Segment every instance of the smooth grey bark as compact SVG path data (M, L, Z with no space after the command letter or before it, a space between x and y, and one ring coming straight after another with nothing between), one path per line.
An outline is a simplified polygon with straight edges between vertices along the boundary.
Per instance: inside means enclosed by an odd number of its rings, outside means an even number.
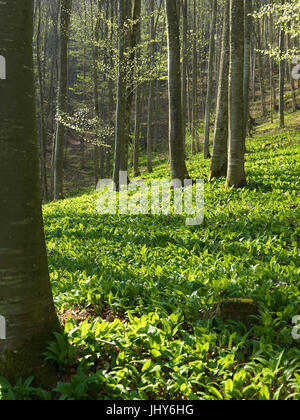
M97 121L96 126L95 139L95 143L93 147L94 173L94 181L95 187L101 177L100 171L100 156L99 133L100 128L99 99L99 84L98 71L99 51L100 29L101 7L101 0L98 0L98 6L96 23L95 28L92 22L92 38L94 42L93 47L93 82L94 104L94 115ZM91 0L91 11L92 9L92 0ZM101 166L103 169L103 164Z
M291 60L289 62L290 80L291 91L292 99L292 111L295 112L297 111L297 101L296 94L295 81L293 77L291 76L293 71L293 64ZM291 49L292 45L291 38L291 36L288 32L287 37L287 48L290 49Z
M273 123L273 119L274 101L274 89L275 91L274 82L274 74L273 63L273 59L270 55L269 58L269 74L270 94L270 119L271 123ZM273 45L273 38L272 34L273 30L272 17L271 15L269 18L269 28L270 44Z
M0 176L2 198L0 208L0 314L6 321L6 339L0 341L0 375L14 381L19 377L34 375L38 380L44 372L41 355L52 336L53 331L58 330L59 326L53 303L48 270L41 207L38 146L37 141L34 79L32 45L33 25L33 0L11 0L0 3L0 30L1 48L5 55L7 66L7 80L0 80L0 141L1 153Z
M191 126L192 136L191 151L192 155L199 151L198 143L200 142L196 138L196 134L197 112L197 100L198 82L197 73L198 61L197 42L196 35L197 27L196 0L194 0L193 7L193 32L194 32L193 36L192 57L192 98L191 113L192 117Z
M211 157L209 148L210 138L210 118L212 98L213 80L214 59L215 53L215 41L216 27L217 5L217 0L213 0L212 8L212 17L210 31L209 54L208 72L207 79L208 77L207 90L206 102L205 111L204 134L204 159L207 159Z
M263 64L262 53L260 52L258 54L258 65L259 75L261 99L261 109L262 115L264 118L267 114L266 102L265 95L264 67ZM259 51L263 50L262 49L261 34L261 28L260 21L258 21L257 24L257 30L256 37L257 47Z
M147 169L150 174L153 170L152 165L152 158L153 136L153 111L154 83L153 76L151 73L151 77L149 83L148 105L147 120ZM150 65L153 71L154 47L153 43L155 38L154 15L154 0L149 0L149 11L150 15L149 34L150 43L149 48L149 53Z
M229 139L228 166L226 186L238 188L246 186L246 180L244 164L244 134L245 136L244 127L243 86L244 50L244 2L240 0L230 0L230 59L229 82Z
M182 182L188 178L188 174L185 163L185 156L183 136L183 128L181 94L181 84L180 41L179 11L175 0L166 0L168 47L168 77L169 105L169 146L170 152L171 174L172 180L179 180Z
M56 125L55 141L54 160L54 186L53 197L55 201L63 198L63 171L64 153L65 129L61 120L66 112L67 102L68 65L68 46L72 4L72 0L60 0L60 35L59 58L60 56L59 65L59 79L57 95L57 109L56 116L57 120Z
M44 203L48 201L48 185L47 180L46 157L46 146L47 134L45 116L45 109L44 90L45 90L43 73L42 64L43 59L41 49L42 36L41 31L41 23L42 17L41 0L36 3L36 14L35 16L37 21L36 38L36 55L38 90L39 101L40 111L39 126L40 160L40 168L43 199Z
M284 48L285 32L283 28L281 28L279 32L279 50L280 54L279 71L279 128L283 128L285 125L284 104L284 89L285 69L285 63L283 59L281 59L281 58L284 53ZM282 4L286 3L284 2L286 1L282 0Z
M140 136L141 113L142 97L141 87L139 84L136 88L135 99L135 121L134 134L133 155L133 161L134 177L140 176L139 161Z
M127 46L127 40L123 33L127 14L128 16L128 6L127 1L119 0L118 3L118 13L119 17L118 24L118 71L117 94L116 122L115 133L114 171L112 176L117 190L119 189L119 172L128 169L122 165L122 158L126 151L125 114L126 116L126 84L125 75L124 56Z
M244 122L245 138L248 131L249 111L250 82L250 67L251 45L251 37L252 23L253 23L251 15L252 11L252 0L244 0L245 4L245 10L244 14L245 24L245 35L244 58L244 67L243 90L244 112Z
M128 38L128 53L127 64L126 77L127 81L126 90L126 103L125 124L126 136L124 162L124 167L126 171L128 168L128 152L130 136L130 127L135 84L134 79L136 63L136 52L138 44L140 31L141 19L141 0L127 0L129 5L128 10L129 15L127 25L128 23L128 30L127 34Z
M134 127L133 150L133 169L134 177L138 177L140 175L139 162L140 143L141 129L141 123L142 109L141 111L143 92L143 85L141 85L140 81L137 76L135 91L135 112ZM141 64L141 52L138 46L136 53L136 59L137 63ZM139 46L141 39L141 24L138 29L137 38L137 45ZM139 74L136 70L136 76Z
M271 111L272 116L271 118L273 122L273 111L277 109L277 98L275 82L274 73L274 62L272 57L270 57L269 68L270 66L270 76L271 80L270 83L271 87L270 90L271 90L270 94L272 95L271 103L272 109L271 107L272 113ZM273 16L274 15L270 14L269 21L269 25L270 31L269 29L270 37L270 42L273 47L274 42L273 29L274 22L273 21Z
M184 149L186 149L185 144L186 133L187 121L187 78L188 56L188 44L187 40L188 22L188 4L187 0L181 0L182 16L182 89L181 93L182 105L183 130L184 144Z
M229 0L226 0L224 6L222 42L221 53L219 77L217 103L216 116L213 151L209 176L209 180L216 178L225 177L227 173L227 156L228 134L228 87L229 65Z
M115 140L114 167L113 178L117 191L119 188L119 175L120 171L128 171L128 151L130 120L134 92L133 85L133 81L135 70L135 63L136 49L138 38L140 24L141 0L119 0L118 4L119 10L118 35L118 53L119 57L118 70L117 97ZM127 58L124 57L127 52Z

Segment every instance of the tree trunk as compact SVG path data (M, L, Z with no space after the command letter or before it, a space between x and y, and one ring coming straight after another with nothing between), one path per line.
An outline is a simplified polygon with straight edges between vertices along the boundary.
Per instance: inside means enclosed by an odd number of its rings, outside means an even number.
M229 0L226 0L224 7L223 29L222 40L222 48L220 66L217 103L214 144L211 165L209 179L216 178L225 177L227 173L227 156L228 134L228 86L229 64Z
M63 170L65 131L64 126L61 121L61 120L66 112L67 100L67 89L68 67L68 51L69 31L71 16L72 0L61 0L60 7L61 7L60 14L60 48L59 79L59 83L57 95L57 110L56 117L57 119L56 126L54 160L54 188L53 195L54 201L63 198Z
M262 56L262 53L260 52L258 54L258 60L259 78L260 82L261 100L261 109L262 115L264 118L267 114L266 102L265 97L265 93L264 72ZM258 20L257 27L257 47L259 51L263 50L262 49L261 36L261 30L260 23Z
M154 88L153 71L154 65L153 67L154 53L154 47L153 42L155 38L154 17L153 15L154 11L154 0L150 0L150 6L149 10L150 16L150 38L149 55L150 65L152 68L151 76L149 83L148 106L147 123L147 169L150 174L153 170L152 165L152 156L153 134L153 104Z
M118 51L119 55L118 74L117 99L115 142L114 169L113 178L117 191L119 188L119 175L120 171L128 171L128 150L129 136L130 120L133 97L133 80L135 69L135 51L137 44L140 24L141 0L133 0L133 6L130 0L119 0L119 18ZM126 51L129 55L125 61Z
M119 57L118 70L117 95L116 124L115 133L114 172L112 176L117 190L119 189L119 174L120 172L128 169L122 166L122 156L124 156L126 147L125 146L126 140L125 125L126 103L126 85L125 76L124 55L127 45L127 41L123 32L127 14L128 14L127 7L127 1L119 0L118 5L119 9L118 38L118 59Z
M136 61L136 50L139 37L141 21L141 0L127 0L128 4L129 4L128 9L129 14L127 18L128 30L127 37L128 35L128 56L126 66L127 66L126 75L127 82L126 91L126 102L125 125L125 131L126 135L125 142L125 154L123 158L123 164L126 171L128 170L128 152L130 136L130 125L131 121L132 107L134 95L134 80Z
M192 119L191 117L192 122L191 126L192 136L191 151L192 155L198 152L198 141L196 132L197 114L197 92L198 88L197 71L198 63L197 42L196 35L197 27L196 12L197 8L196 7L196 0L194 0L193 9L194 10L193 17L193 32L192 63L192 102L191 109Z
M182 104L183 131L184 143L184 149L186 153L185 140L186 136L187 118L187 68L188 62L187 41L188 19L188 7L187 0L181 0L182 14L182 90L181 94Z
M41 18L42 20L41 11L41 0L39 0L37 4L37 11L38 15L37 22L36 47L37 65L38 91L39 95L40 115L40 131L39 129L40 137L40 168L43 199L44 203L48 201L48 186L47 179L46 158L47 134L45 118L44 86L44 82L42 68L41 40Z
M244 61L244 82L243 89L244 111L244 121L245 139L248 132L249 110L249 106L250 72L250 67L251 45L251 39L252 19L250 15L252 12L252 0L245 0L245 38Z
M279 128L283 128L285 125L284 104L284 90L285 70L285 63L283 59L282 60L282 56L284 53L284 40L285 36L284 29L282 28L280 29L279 40L279 50L280 54L279 71ZM284 1L282 0L282 4L284 4Z
M213 5L211 26L210 33L209 57L208 72L207 94L206 99L205 113L204 134L204 159L207 159L211 157L209 148L210 138L210 117L212 97L213 71L214 66L215 44L216 23L217 7L217 1L213 0Z
M99 134L100 126L99 103L99 84L98 71L99 51L100 29L101 5L101 0L98 0L98 7L96 23L95 28L94 28L92 23L92 38L94 42L93 47L93 82L94 104L94 115L96 119L95 143L93 148L94 166L94 181L95 187L100 179L100 155ZM91 10L92 8L92 0L91 1Z
M172 180L179 180L182 182L189 177L188 175L185 163L185 158L183 136L183 129L181 97L181 79L180 46L179 11L177 7L177 2L173 0L166 0L167 23L168 43L168 72L169 76L168 80L169 92L169 143L170 151L171 173Z
M6 334L1 333L0 346L0 376L4 376L13 382L19 378L34 375L40 383L51 382L42 355L53 332L58 330L59 326L52 299L47 262L41 207L38 148L37 141L32 45L33 23L33 0L11 0L0 3L0 37L7 64L7 80L1 80L0 87L1 108L0 121L1 171L2 198L0 209L1 218L0 253L0 314L6 321Z
M246 186L246 181L244 165L244 121L243 98L243 78L244 56L244 3L240 0L230 0L230 59L229 82L229 147L228 166L226 186L238 188Z
M142 98L141 92L141 88L139 85L136 87L135 100L135 122L134 137L133 158L134 177L138 177L140 175L139 162L139 158L140 138L140 134L141 112L141 107L142 103L141 96Z
M296 96L295 81L293 77L292 76L290 77L290 81L292 100L292 111L295 112L297 111L297 101ZM287 35L288 49L291 49L292 47L291 39L291 35L288 33ZM292 75L293 69L293 64L291 60L289 62L289 66L290 74Z

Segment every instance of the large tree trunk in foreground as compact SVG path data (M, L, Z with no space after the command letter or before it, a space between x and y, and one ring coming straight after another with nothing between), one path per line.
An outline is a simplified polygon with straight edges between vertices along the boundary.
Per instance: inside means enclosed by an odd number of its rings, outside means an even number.
M240 0L230 0L230 60L229 83L229 147L228 166L226 186L232 186L236 188L242 187L246 185L246 181L244 165L244 147L245 141L243 99L243 78L244 56L244 2Z
M179 15L179 11L177 8L177 2L173 0L166 0L167 21L168 43L168 51L169 93L169 144L170 150L171 172L172 180L178 179L183 182L184 180L188 178L188 175L185 163L185 157L183 133L183 124L181 98L181 67L180 58Z
M0 117L1 177L0 232L0 314L6 321L6 335L2 328L0 343L0 376L4 376L13 382L19 377L27 377L32 375L41 380L45 367L41 354L45 351L47 343L52 337L52 332L58 329L58 322L54 308L49 279L42 219L39 174L39 162L37 142L32 49L32 37L33 25L32 20L33 0L11 0L0 3L0 37L7 64L7 80L0 80L0 90L1 112Z

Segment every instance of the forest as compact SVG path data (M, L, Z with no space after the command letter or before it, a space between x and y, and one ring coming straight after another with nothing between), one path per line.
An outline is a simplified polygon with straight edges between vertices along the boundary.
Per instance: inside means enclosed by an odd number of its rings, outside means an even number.
M126 415L130 418L167 415L200 416L199 400L300 400L300 257L299 253L300 121L300 0L11 0L0 2L0 326L0 400L101 400L105 415ZM167 405L154 405L155 401L168 401Z

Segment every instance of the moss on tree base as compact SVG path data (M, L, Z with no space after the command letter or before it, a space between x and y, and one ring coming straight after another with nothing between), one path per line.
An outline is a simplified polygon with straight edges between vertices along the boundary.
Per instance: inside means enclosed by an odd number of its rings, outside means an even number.
M227 164L226 166L218 170L214 170L210 169L208 179L209 182L213 180L214 179L219 179L227 176Z
M49 342L55 337L47 331L26 342L18 349L13 351L6 351L0 359L0 376L5 377L13 386L19 378L25 379L32 376L35 377L34 384L49 390L57 381L57 372L54 367L49 364L44 358L43 354L46 350L47 344Z
M245 178L240 180L239 183L233 185L229 180L228 178L226 179L225 188L243 188L247 186L247 182Z

